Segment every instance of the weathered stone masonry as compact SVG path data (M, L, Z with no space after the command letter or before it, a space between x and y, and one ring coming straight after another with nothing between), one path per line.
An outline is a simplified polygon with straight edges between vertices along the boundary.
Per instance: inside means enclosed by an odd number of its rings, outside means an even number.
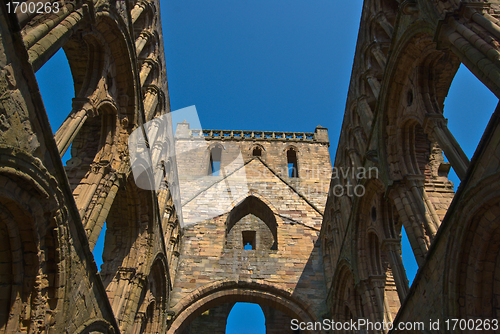
M377 168L376 178L331 175L327 130L318 126L313 133L302 133L190 129L187 123L179 124L175 141L172 131L158 0L61 0L59 13L9 14L5 1L0 3L0 333L223 333L227 316L235 302L257 302L265 312L267 333L283 333L293 317L305 321L368 319L372 321L423 321L452 318L473 319L498 319L500 302L499 111L495 111L470 162L447 127L443 112L443 103L460 62L469 68L496 96L500 96L500 5L499 1L417 0L365 0L342 130L333 167L338 169ZM146 122L161 116L168 120L162 144L169 158L161 163L164 177L158 190L141 190L131 172L128 140L133 130L142 131ZM72 109L59 129L53 134L34 74L61 47L69 61L75 90ZM404 226L420 269L410 288L401 259L401 230ZM102 268L97 268L91 252L105 222L107 226ZM364 196L335 196L333 188L364 187ZM446 175L452 167L462 181L456 194ZM72 157L64 167L60 157L70 149ZM412 332L430 333L429 328ZM149 137L146 146L156 141Z
M498 139L498 110L494 113L472 160L468 159L447 127L443 112L443 103L460 61L471 70L495 95L499 96L498 56L499 50L498 1L365 1L342 129L334 165L338 169L351 167L378 168L380 177L369 179L336 178L332 180L321 232L321 240L328 294L327 300L330 316L336 319L364 318L373 321L423 321L427 325L430 319L443 321L450 318L475 319L497 319L500 296L497 289L499 240L497 235L499 190ZM401 258L401 230L404 226L419 267L415 280L410 289ZM334 187L360 183L367 191L363 197L338 197L333 194ZM447 177L451 166L462 181L456 195ZM427 327L423 330L412 330L416 333L434 332ZM450 332L443 325L438 332ZM449 163L444 163L443 154L447 157ZM391 332L410 332L396 329Z
M177 126L176 144L185 228L179 260L179 264L171 300L174 312L179 313L169 331L194 332L203 326L198 323L208 324L216 319L210 313L218 315L224 309L226 319L235 301L255 302L261 305L268 314L267 323L270 330L274 326L277 331L289 332L291 318L300 318L309 321L320 318L326 312L324 301L325 289L318 238L323 209L321 205L325 200L331 168L328 150L329 144L327 130L318 126L314 133L295 133L200 130L191 130L186 122ZM216 177L210 170L210 152L221 145L222 149L220 172ZM298 175L290 177L287 155L288 150L296 151ZM198 318L185 329L186 324L207 310L209 314ZM195 298L206 289L207 303L201 298ZM253 250L244 250L244 244L248 242L253 245ZM209 298L221 290L220 297L213 301ZM232 162L241 156L241 165L235 166ZM184 305L186 300L195 305Z
M35 15L9 14L5 2L0 3L0 116L2 124L0 131L0 192L1 230L0 332L59 333L156 333L165 331L168 297L172 288L169 267L171 253L165 238L165 234L178 235L179 227L176 210L172 205L172 195L166 186L155 192L138 189L132 177L128 155L127 139L130 133L152 118L169 112L158 1L76 1L59 1L60 12ZM68 117L54 135L49 124L34 74L60 47L64 50L73 76L75 92L72 110L67 111ZM103 255L104 263L99 274L91 252L105 222L108 228ZM71 145L71 159L65 168L60 158Z

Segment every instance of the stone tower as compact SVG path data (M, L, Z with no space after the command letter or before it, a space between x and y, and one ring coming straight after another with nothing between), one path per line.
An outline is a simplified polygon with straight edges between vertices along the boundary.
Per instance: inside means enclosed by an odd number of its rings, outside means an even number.
M183 239L171 302L176 318L170 328L171 332L198 333L207 331L224 334L227 316L235 302L252 302L260 304L265 314L267 333L289 333L291 318L314 321L322 317L326 310L323 271L318 239L331 170L327 129L319 126L311 133L190 129L188 123L179 123L176 132L176 149L184 219Z

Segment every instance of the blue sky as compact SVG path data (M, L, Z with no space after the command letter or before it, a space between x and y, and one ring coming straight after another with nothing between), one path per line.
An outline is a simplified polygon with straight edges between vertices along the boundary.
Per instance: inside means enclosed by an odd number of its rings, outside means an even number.
M312 132L318 124L329 128L332 159L333 161L342 123L361 13L362 1L307 0L219 0L207 1L184 0L168 1L160 0L171 109L176 110L195 104L204 129L265 130ZM498 101L467 69L460 68L445 102L445 117L449 118L449 127L470 158ZM71 99L74 95L69 67L62 52L58 52L36 75L54 132L71 110ZM244 317L260 316L258 309L243 305L235 311L237 320L228 320L228 333L242 333L238 326ZM409 277L412 281L417 269L407 241L403 241L403 256ZM99 264L103 241L101 237L96 249L96 260ZM456 177L450 177L455 184L459 183Z

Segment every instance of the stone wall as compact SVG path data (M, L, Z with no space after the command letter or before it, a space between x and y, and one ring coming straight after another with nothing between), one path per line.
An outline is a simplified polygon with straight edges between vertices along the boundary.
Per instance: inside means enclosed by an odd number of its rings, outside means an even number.
M491 319L497 316L496 306L498 297L493 280L498 278L498 266L490 254L498 254L496 228L499 217L495 202L499 199L495 186L500 178L496 155L498 115L494 113L472 160L466 156L448 127L443 114L443 104L456 71L462 62L498 97L500 81L490 74L500 71L486 53L498 53L498 3L486 1L474 4L455 1L413 2L365 1L342 129L333 170L360 169L376 169L379 173L370 177L339 174L332 179L320 236L328 293L327 302L332 319L365 319L374 323L425 322L425 329L393 330L400 333L462 332L458 329L447 329L442 322L449 318L476 319ZM404 227L419 268L416 278L410 288L401 256L401 234ZM447 176L452 167L461 181L456 195ZM360 186L357 196L340 195L340 190ZM439 329L429 329L429 319L442 321ZM388 331L372 329L367 332L380 333Z
M265 139L266 132L260 140L255 138L255 133L249 132L252 139L235 138L235 131L230 132L231 138L217 140L210 129L210 139L193 138L193 131L185 123L178 125L176 137L184 221L187 225L184 229L178 269L170 306L176 310L197 291L207 289L215 282L239 282L258 283L262 288L277 289L301 305L311 317L321 318L325 311L324 296L325 292L318 235L323 213L322 204L326 198L327 181L330 175L330 164L327 140L308 139L306 134L301 138L277 138ZM207 175L210 164L210 149L222 145L221 170L219 176ZM299 177L289 177L286 150L293 146L298 152ZM268 301L262 301L250 291L242 296L240 301L252 302L273 308L278 306ZM275 311L289 313L285 318L280 317L276 326L283 325L284 318L288 320L299 315L282 308ZM193 311L192 318L201 317L207 305ZM243 239L250 240L254 247L250 250L244 250ZM324 132L326 139L326 129L316 128L316 135L310 134L313 139ZM254 147L261 148L261 156L253 156ZM309 184L318 188L310 192L306 191ZM230 163L240 158L239 165ZM323 173L313 173L317 168ZM289 328L289 323L282 328ZM275 132L268 136L276 136Z
M176 211L172 207L172 196L165 181L158 190L139 189L135 182L129 159L128 138L135 129L141 129L144 122L169 112L164 60L161 27L159 16L159 1L71 1L59 2L59 11L29 15L9 13L5 1L0 6L0 158L0 236L2 242L1 254L0 332L4 333L158 333L166 330L166 305L172 285L169 264L173 262L179 227ZM52 130L34 75L61 47L68 60L74 82L75 92L72 110L67 110L67 117L59 129ZM99 273L91 252L105 222L108 226L103 255L104 263ZM71 145L72 157L64 167L61 158Z

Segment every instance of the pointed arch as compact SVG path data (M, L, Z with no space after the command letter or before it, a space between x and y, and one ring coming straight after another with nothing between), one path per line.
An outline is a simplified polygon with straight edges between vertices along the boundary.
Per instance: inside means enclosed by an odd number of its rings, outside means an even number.
M346 260L341 260L337 267L338 269L336 274L333 279L334 285L332 298L334 302L331 306L331 316L338 321L348 321L360 318L364 316L362 305L361 298L356 288L352 269Z
M68 263L68 250L66 229L62 226L66 213L59 208L62 194L55 180L41 164L40 160L15 149L0 147L0 160L3 161L0 173L0 183L4 185L0 190L0 237L1 267L0 278L1 282L0 305L0 332L17 332L22 331L39 332L47 316L52 314L54 321L63 321L63 303L67 289L66 270Z
M365 185L366 191L358 206L356 224L354 230L355 257L358 259L354 267L357 271L359 278L370 297L365 297L365 306L370 309L373 321L392 321L400 306L399 296L403 295L407 290L407 286L399 286L404 292L398 293L399 275L400 271L405 269L397 265L402 262L395 259L399 254L400 240L394 239L386 235L385 231L389 229L384 226L394 223L387 220L384 210L385 202L384 196L385 188L380 181L371 179ZM391 248L385 244L390 243Z
M266 151L264 147L260 144L254 144L254 145L249 147L249 156L252 157L259 157L263 159L266 153Z
M150 269L146 282L146 288L142 291L137 311L135 315L135 321L132 329L132 333L137 334L146 334L162 332L165 327L166 321L165 316L167 307L169 286L167 280L167 261L163 253L159 253L156 257Z
M250 195L237 204L230 212L227 218L226 223L226 235L228 235L231 230L236 223L244 217L249 214L253 214L264 222L268 227L273 235L274 241L273 245L270 249L276 250L278 246L278 235L277 231L278 225L276 219L275 214L271 208L265 203L260 199L254 195Z
M286 169L288 171L287 176L293 178L298 178L300 177L299 172L299 152L298 148L292 145L288 145L284 150L287 162Z

